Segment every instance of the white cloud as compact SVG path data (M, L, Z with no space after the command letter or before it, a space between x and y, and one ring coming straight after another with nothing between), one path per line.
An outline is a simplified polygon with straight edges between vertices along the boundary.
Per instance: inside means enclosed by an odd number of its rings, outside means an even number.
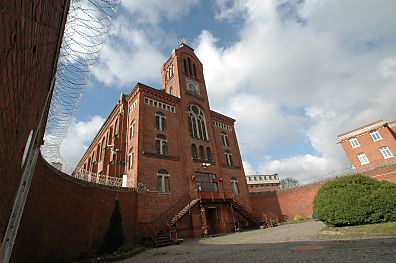
M74 168L86 150L104 122L104 118L100 116L93 116L86 122L73 120L68 132L66 136L61 145L60 150L61 156Z
M135 20L140 23L146 23L155 24L159 23L162 18L165 18L169 20L176 20L183 16L187 15L191 8L199 4L199 0L186 0L182 1L174 0L146 0L142 1L130 0L123 0L122 5L131 13L132 13Z
M296 5L296 1L218 1L219 8L218 18L231 20L239 14L245 17L244 23L239 33L240 39L233 45L227 48L220 46L219 42L211 32L204 30L196 40L197 46L196 51L204 65L206 82L212 107L237 119L238 136L243 156L253 152L256 156L263 156L261 164L255 165L250 162L249 169L278 169L280 173L304 181L345 168L348 163L340 145L336 144L335 138L339 134L379 119L392 120L396 118L393 107L396 96L395 60L396 44L396 19L392 10L396 10L396 1L379 1L374 4L370 1L323 1L313 0L302 2L292 9L294 13L279 13L279 3ZM283 139L293 141L305 137L316 153L304 154L276 160L267 157L266 148ZM287 154L287 146L280 145Z

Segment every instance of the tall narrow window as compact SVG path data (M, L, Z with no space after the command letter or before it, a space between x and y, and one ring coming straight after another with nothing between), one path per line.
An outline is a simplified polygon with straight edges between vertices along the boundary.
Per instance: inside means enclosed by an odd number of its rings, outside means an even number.
M228 138L228 135L224 132L221 133L221 134L223 145L227 147L230 146Z
M233 166L232 154L231 153L228 149L226 152L225 150L225 154L226 162L228 166Z
M193 64L193 74L195 78L197 77L196 72L195 64Z
M201 109L194 105L190 105L187 112L188 116L188 120L190 135L193 137L204 140L208 140L208 136L206 123L204 114Z
M157 186L158 192L162 193L166 193L170 192L169 183L169 176L170 178L168 171L162 169L157 172Z
M187 66L187 62L186 59L183 59L184 73L187 74L188 74Z
M377 130L373 130L375 131L371 131L370 134L373 140L373 141L377 141L382 139L382 138Z
M368 164L369 162L368 158L366 157L365 153L361 153L357 154L357 156L361 164L361 165Z
M173 95L173 90L171 86L169 89L169 94L172 95Z
M130 126L130 131L129 135L130 139L134 137L135 133L136 123L135 125L135 120L132 120Z
M393 154L392 153L387 146L384 146L380 148L379 149L384 158L385 159L393 157Z
M195 144L192 144L191 147L192 154L192 158L195 159L198 157L197 154L197 148Z
M101 147L101 151L100 160L103 160L104 159L105 149L105 138L103 138L102 141Z
M157 154L164 155L168 154L167 153L167 141L165 136L161 135L157 135L156 140L156 150Z
M118 117L115 123L114 130L115 128L114 135L114 136L118 136L119 130L119 124Z
M192 67L190 58L188 58L188 63L189 75L192 75Z
M204 147L203 146L199 146L199 155L201 160L204 160L205 158Z
M134 163L134 150L135 149L131 148L128 155L128 168L130 171L133 167Z
M162 112L158 112L155 114L156 122L156 129L162 131L164 131L166 128L166 123L165 119L166 120L165 116Z
M210 162L214 161L213 160L211 150L208 146L206 149L207 155L207 160Z
M358 138L352 137L354 138L350 138L349 141L353 149L354 148L359 147L360 145L357 139Z
M231 184L232 192L235 194L240 194L239 186L238 184L238 180L234 177L232 177L231 180Z

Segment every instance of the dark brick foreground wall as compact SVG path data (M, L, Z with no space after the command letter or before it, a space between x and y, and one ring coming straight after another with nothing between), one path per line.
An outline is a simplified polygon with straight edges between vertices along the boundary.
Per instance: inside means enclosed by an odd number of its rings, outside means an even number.
M27 139L31 130L37 133L40 118L45 108L45 103L50 90L52 77L53 77L66 14L68 7L69 0L0 0L0 241L3 238L22 173L21 162Z
M91 247L95 246L96 241L103 237L107 229L116 197L120 200L123 227L127 244L134 244L135 240L136 212L136 192L122 192L109 189L104 189L70 177L56 170L39 157L25 209L10 262L70 262L87 253Z

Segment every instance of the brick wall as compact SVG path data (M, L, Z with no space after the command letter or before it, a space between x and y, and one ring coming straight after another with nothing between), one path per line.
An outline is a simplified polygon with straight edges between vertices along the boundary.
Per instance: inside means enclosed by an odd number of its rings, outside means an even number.
M251 195L251 200L252 206L258 215L263 219L266 214L270 215L271 213L277 216L281 221L286 220L293 220L294 216L298 215L306 217L312 215L312 204L317 192L318 192L323 183L318 184L312 184L291 190L271 192L264 193L253 195Z
M21 163L22 157L30 131L37 132L40 119L50 88L65 20L64 13L67 9L69 0L52 1L48 0L38 1L19 1L8 0L0 2L0 141L0 239L3 238L12 207L14 197L18 187L22 172Z
M94 247L96 242L103 237L107 229L116 198L120 199L122 222L127 244L134 244L135 240L136 212L136 192L123 192L97 186L68 176L56 170L39 157L28 198L11 259L11 262L70 262L75 260L83 254L87 254L90 248Z

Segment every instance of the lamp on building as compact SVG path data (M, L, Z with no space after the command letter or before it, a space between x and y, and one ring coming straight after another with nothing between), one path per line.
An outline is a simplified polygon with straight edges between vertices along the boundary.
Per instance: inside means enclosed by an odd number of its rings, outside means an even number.
M209 163L203 162L202 165L203 168L207 168L207 167L211 166L211 163Z

